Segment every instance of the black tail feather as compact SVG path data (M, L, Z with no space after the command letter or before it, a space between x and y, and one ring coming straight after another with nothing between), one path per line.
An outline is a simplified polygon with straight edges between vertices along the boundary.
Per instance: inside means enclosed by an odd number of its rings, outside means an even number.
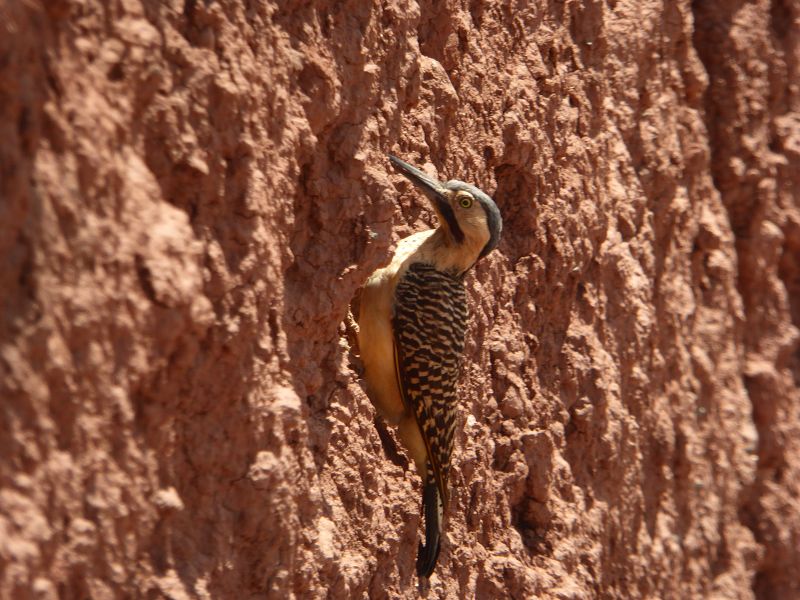
M431 478L423 488L423 504L425 516L425 545L419 544L416 568L418 577L426 578L431 575L436 565L440 549L440 540L442 528L443 508L436 482Z

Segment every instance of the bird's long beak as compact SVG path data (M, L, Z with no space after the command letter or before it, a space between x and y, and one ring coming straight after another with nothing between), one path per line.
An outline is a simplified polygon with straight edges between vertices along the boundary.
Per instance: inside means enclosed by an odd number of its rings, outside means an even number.
M406 177L417 187L423 191L433 202L436 209L440 214L449 207L445 194L445 189L441 182L431 177L419 169L392 155L389 155L390 162Z
M448 191L442 183L426 174L417 168L389 154L390 162L432 201L434 209L440 221L453 240L458 244L464 241L465 235L451 206L448 199Z

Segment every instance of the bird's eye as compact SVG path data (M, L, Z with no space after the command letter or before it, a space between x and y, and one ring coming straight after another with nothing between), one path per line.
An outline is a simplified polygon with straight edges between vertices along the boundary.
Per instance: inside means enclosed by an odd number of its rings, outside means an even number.
M471 207L473 203L473 199L471 197L467 196L461 196L459 199L459 203L461 207L467 209Z

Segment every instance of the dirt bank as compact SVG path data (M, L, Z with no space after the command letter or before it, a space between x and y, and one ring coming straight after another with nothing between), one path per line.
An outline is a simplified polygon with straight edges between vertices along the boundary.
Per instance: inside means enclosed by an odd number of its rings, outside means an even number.
M788 598L800 596L800 357L800 6L788 0L469 2L334 2L15 0L0 5L0 596L10 598L237 597L622 598ZM468 278L471 316L448 533L430 589L419 591L413 569L420 518L417 475L378 432L353 364L343 320L352 296L400 237L432 225L433 213L384 158L390 151L442 177L469 180L493 195L505 217L504 241Z

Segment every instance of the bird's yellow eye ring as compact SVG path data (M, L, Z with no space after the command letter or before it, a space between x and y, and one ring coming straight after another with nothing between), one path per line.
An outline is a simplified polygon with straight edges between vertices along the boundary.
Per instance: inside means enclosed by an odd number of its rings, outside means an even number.
M459 199L459 203L462 208L467 209L471 207L473 203L473 199L471 197L467 196L461 196Z

